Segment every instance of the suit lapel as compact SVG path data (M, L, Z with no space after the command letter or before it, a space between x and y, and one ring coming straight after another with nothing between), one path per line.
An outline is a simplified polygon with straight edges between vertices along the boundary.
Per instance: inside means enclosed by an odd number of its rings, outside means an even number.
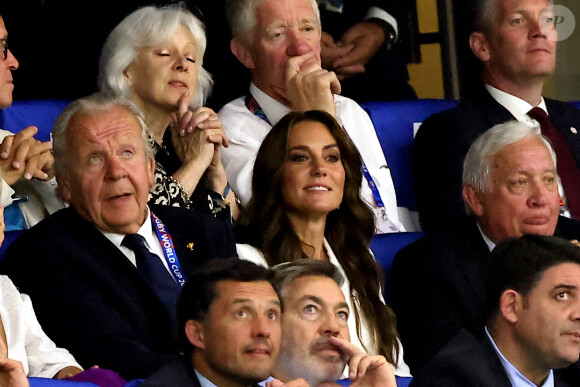
M495 100L489 93L485 88L477 95L476 102L480 107L483 113L488 125L485 131L495 125L511 120L516 118L504 107Z
M70 232L77 244L84 246L92 246L84 254L78 255L78 260L83 267L82 271L93 278L94 286L99 287L104 293L111 292L116 294L110 299L117 300L120 306L118 310L124 313L128 321L133 321L138 316L146 315L143 320L154 326L156 330L161 328L165 332L172 332L174 327L169 327L170 319L161 301L146 282L138 273L135 267L119 249L91 224L85 220L71 206L70 210L72 218L70 224Z
M457 260L458 269L462 273L465 284L463 288L466 292L463 296L467 308L471 311L472 317L479 321L478 316L481 316L485 298L484 279L486 264L486 258L489 253L489 250L478 229L475 220L467 216L462 223L463 234L462 234L458 255L461 259ZM473 303L468 301L473 299Z

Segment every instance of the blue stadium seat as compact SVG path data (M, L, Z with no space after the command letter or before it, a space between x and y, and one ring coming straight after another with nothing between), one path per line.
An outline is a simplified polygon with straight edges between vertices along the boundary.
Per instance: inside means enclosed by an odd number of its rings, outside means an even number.
M35 126L40 130L35 137L41 141L49 141L50 135L55 119L71 101L67 100L51 99L44 99L40 100L30 100L14 101L12 105L4 110L0 110L0 129L8 130L15 133L29 126Z
M421 99L409 101L377 102L369 102L361 105L369 115L373 123L391 172L397 196L398 205L416 211L417 209L412 179L412 149L416 128L430 115L455 107L459 102L455 100L435 99Z

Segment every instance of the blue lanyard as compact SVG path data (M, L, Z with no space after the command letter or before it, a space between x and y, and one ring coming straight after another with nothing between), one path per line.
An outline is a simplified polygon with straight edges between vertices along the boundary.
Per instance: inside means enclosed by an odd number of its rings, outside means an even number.
M361 159L362 165L362 171L365 177L372 192L375 202L381 213L382 219L386 221L388 217L386 213L385 207L380 194L376 185L365 164ZM260 105L249 91L245 99L245 103L246 107L250 110L250 112L262 119L271 125L271 124Z
M364 175L367 180L368 184L371 189L375 202L381 213L382 219L386 221L387 220L387 216L384 204L375 183L366 166L363 161L362 166L362 171Z
M178 284L183 287L186 280L177 257L172 239L161 220L151 211L151 219L155 227L154 227L159 241L161 245L165 259L170 269L170 271L173 277Z

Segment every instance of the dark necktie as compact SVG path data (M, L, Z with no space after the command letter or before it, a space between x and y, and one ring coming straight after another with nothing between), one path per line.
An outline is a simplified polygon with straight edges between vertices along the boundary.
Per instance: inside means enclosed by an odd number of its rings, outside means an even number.
M573 218L580 219L580 171L571 151L569 146L559 130L555 126L544 110L538 107L535 107L527 113L530 117L536 120L540 123L542 134L549 139L557 157L557 170L561 179L567 201L568 207Z
M144 239L141 235L135 234L127 234L123 240L122 245L134 251L136 260L137 270L158 296L165 305L172 319L172 323L175 322L177 300L181 290L181 287L172 277L157 255L153 254L146 248Z

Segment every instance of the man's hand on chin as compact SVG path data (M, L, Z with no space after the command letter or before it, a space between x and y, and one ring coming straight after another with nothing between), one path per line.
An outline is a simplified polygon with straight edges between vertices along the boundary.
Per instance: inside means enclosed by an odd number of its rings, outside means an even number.
M296 111L321 110L325 111L336 116L336 108L334 102L334 94L339 94L341 90L340 82L334 72L322 69L319 59L313 51L303 55L290 58L287 63L286 70L285 99L288 101L289 107Z

